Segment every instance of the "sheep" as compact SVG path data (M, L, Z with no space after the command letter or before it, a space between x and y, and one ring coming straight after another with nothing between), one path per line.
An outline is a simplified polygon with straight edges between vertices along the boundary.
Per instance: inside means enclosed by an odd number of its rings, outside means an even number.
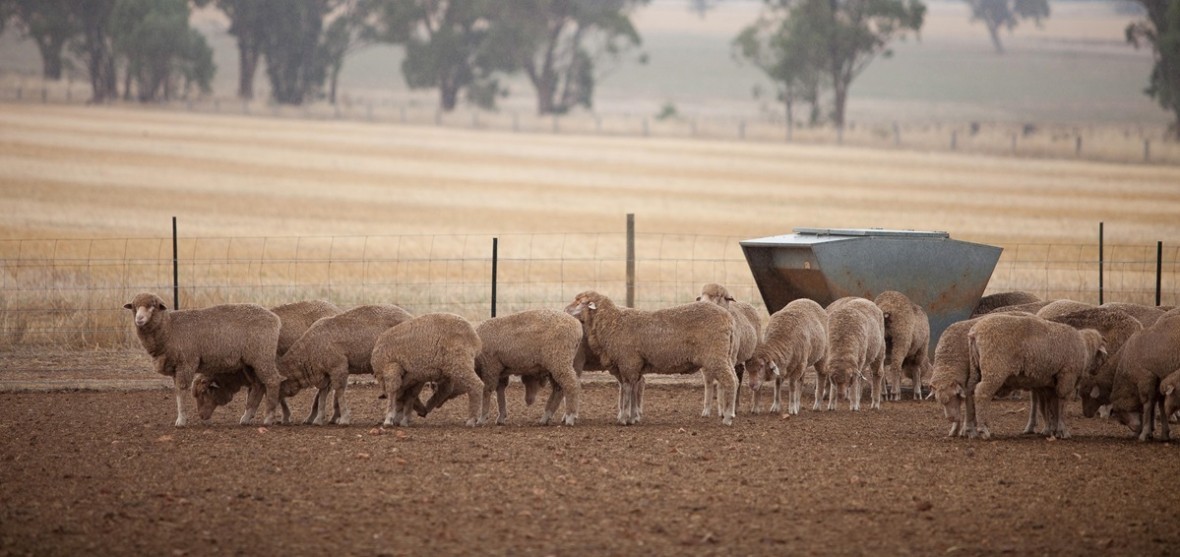
M176 427L186 426L185 397L196 374L201 373L211 376L230 374L249 369L264 386L267 403L263 423L269 425L276 417L279 401L281 377L276 367L275 358L281 324L278 316L261 306L253 304L228 304L189 310L169 310L160 297L150 293L141 293L123 307L133 312L137 335L143 347L154 360L156 372L174 378L177 408ZM256 408L248 407L239 421L247 425L253 417Z
M1165 314L1165 310L1160 307L1129 303L1119 303L1109 302L1099 306L1105 308L1113 308L1121 310L1134 317L1145 327L1149 327L1155 323L1159 318Z
M1160 384L1160 394L1165 397L1164 408L1164 415L1169 416L1173 416L1180 408L1180 391L1177 391L1177 387L1180 386L1180 369L1177 369L1162 380Z
M1131 336L1144 328L1137 319L1124 311L1123 307L1103 305L1067 314L1049 320L1073 326L1078 329L1092 328L1098 331L1103 337L1109 356L1094 373L1084 375L1079 379L1078 388L1083 404L1083 416L1094 417L1101 406L1109 404L1109 396L1114 374L1122 347Z
M395 305L362 305L336 315L318 320L302 335L278 361L278 369L284 378L283 389L285 394L294 394L304 388L315 386L319 388L316 397L316 403L304 423L322 425L328 415L328 396L334 391L334 410L328 422L347 426L351 420L351 410L345 396L349 374L372 374L371 357L376 339L388 329L414 318L407 311Z
M800 411L804 370L814 366L818 376L826 375L825 368L828 350L828 316L824 308L813 300L802 298L789 303L770 317L764 340L760 343L747 363L749 387L752 393L751 413L758 414L758 394L762 382L774 378L773 402L770 411L777 412L781 411L780 393L783 383L787 383L790 394L787 413L797 415Z
M476 372L476 360L482 348L480 338L475 328L461 316L448 313L432 313L416 317L390 328L378 337L372 350L371 367L388 400L388 407L384 424L406 426L411 422L407 406L427 382L445 385L446 391L440 390L435 392L466 393L468 397L468 418L465 425L471 427L482 423L484 383Z
M1159 406L1162 439L1166 441L1171 439L1166 404L1159 404L1159 394L1167 395L1163 382L1180 367L1180 314L1160 318L1156 323L1134 335L1125 343L1111 390L1111 414L1137 434L1141 442L1153 438L1155 411Z
M312 300L283 304L269 309L279 317L281 322L279 342L276 357L280 357L285 354L292 344L310 328L313 323L322 318L340 314L343 310L334 304L323 300Z
M748 303L736 301L722 285L710 283L703 286L701 293L696 300L713 303L727 309L734 318L738 342L738 349L734 365L739 387L747 369L747 362L752 356L760 341L762 320L758 310ZM707 383L705 391L705 403L702 417L708 417L715 397L715 383ZM720 414L720 401L718 401L719 412Z
M919 305L915 304L903 293L896 291L885 291L878 295L874 301L884 314L887 374L889 400L901 400L901 382L906 370L913 383L913 400L922 400L922 378L931 367L928 355L930 336L930 324L926 313Z
M1040 302L1041 300L1037 295L1023 291L1013 291L993 294L982 297L972 313L971 318L978 317L1003 308L1006 309L1010 306Z
M507 423L507 407L504 394L509 374L531 379L526 382L526 403L531 403L530 391L535 395L538 383L546 377L552 379L554 388L541 420L541 424L548 424L563 396L566 402L565 425L574 425L578 414L580 394L579 372L575 366L583 335L581 322L561 310L537 309L484 320L476 329L483 346L476 361L476 370L484 383L483 404L485 420L490 407L491 391L496 390L499 410L498 424Z
M1035 312L1037 316L1046 319L1050 319L1083 310L1096 307L1086 303L1064 299L1053 301Z
M835 410L839 392L851 381L849 398L850 410L859 411L863 391L862 380L869 382L871 387L871 409L880 409L884 379L885 342L884 335L884 314L873 301L862 298L846 297L832 302L827 309L828 319L828 360L824 368L830 385L828 410ZM820 378L817 374L817 404L820 398Z
M978 323L979 317L951 324L942 333L936 346L930 386L937 402L944 406L944 416L953 424L947 436L975 436L975 421L974 402L970 388L970 353L967 335L971 327ZM966 413L962 412L962 408L965 403Z
M193 395L197 402L198 412L202 420L209 420L217 407L228 404L242 387L248 387L247 408L256 408L262 394L262 384L250 373L244 371L232 376L220 377L217 381L198 373L192 387ZM298 338L318 319L338 314L343 310L327 301L317 300L289 303L270 308L271 312L280 317L281 325L276 357L281 357ZM290 423L290 412L285 395L280 394L280 400L283 416L283 423ZM313 402L312 414L316 413L319 401L318 396Z
M566 311L580 320L587 334L589 348L617 378L620 384L620 404L618 422L624 425L638 423L642 409L643 373L685 374L701 370L706 383L717 381L723 401L722 424L731 425L735 414L737 380L734 365L737 349L735 321L730 312L714 304L703 301L652 311L618 307L606 296L594 291L586 291L577 295Z
M972 376L977 376L979 380L974 389L976 428L985 440L991 437L987 419L992 397L1003 388L1041 390L1033 395L1043 397L1049 433L1067 439L1070 435L1064 420L1063 401L1073 393L1080 376L1097 368L1106 356L1105 344L1100 333L1093 329L1078 330L1068 325L1052 322L1039 317L1015 314L999 314L982 317L968 332ZM1030 413L1038 407L1035 397Z

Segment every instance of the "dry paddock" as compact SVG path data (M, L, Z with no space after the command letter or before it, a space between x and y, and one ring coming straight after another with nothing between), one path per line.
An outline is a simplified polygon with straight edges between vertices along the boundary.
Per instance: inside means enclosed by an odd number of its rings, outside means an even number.
M455 401L406 429L377 429L381 411L371 384L352 389L356 426L238 426L242 396L208 423L176 429L172 394L165 389L2 393L0 402L0 555L142 554L147 555L319 554L342 555L792 555L801 554L946 555L1170 555L1180 549L1180 447L1172 443L1137 443L1117 423L1080 418L1076 402L1069 411L1075 439L1059 442L1021 435L1026 405L1020 401L998 402L994 441L948 439L941 411L931 402L888 402L882 411L810 412L794 417L741 412L733 428L700 416L701 390L697 383L655 383L648 387L644 424L624 428L613 423L616 389L601 377L586 383L582 419L576 427L537 426L540 406L524 407L520 384L510 386L510 426L462 428L463 402ZM1 357L0 386L12 389L23 367ZM152 376L141 369L105 375L152 383ZM307 412L309 393L292 401L297 417Z

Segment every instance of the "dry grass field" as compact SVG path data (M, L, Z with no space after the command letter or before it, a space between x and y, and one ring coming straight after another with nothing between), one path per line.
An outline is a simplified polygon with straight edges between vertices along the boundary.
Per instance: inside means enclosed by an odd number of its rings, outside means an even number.
M1180 167L1120 164L723 141L526 134L357 123L218 116L128 108L0 104L0 238L167 237L172 216L178 217L186 237L500 233L619 232L626 213L636 213L639 231L757 237L787 232L795 226L870 227L947 230L957 239L995 243L1092 243L1098 222L1104 221L1111 244L1148 243L1177 237L1180 230Z

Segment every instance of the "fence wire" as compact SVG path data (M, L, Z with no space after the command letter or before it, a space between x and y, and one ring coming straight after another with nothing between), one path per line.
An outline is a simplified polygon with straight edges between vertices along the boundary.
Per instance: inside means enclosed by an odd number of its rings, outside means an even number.
M248 301L270 307L298 300L325 299L343 307L377 303L395 303L416 314L439 311L454 312L476 322L491 316L492 254L493 237L498 241L496 314L501 315L532 308L563 308L582 290L595 289L623 303L626 293L626 238L624 233L580 234L438 235L184 238L178 239L179 297L181 309ZM76 348L132 346L137 344L125 304L139 292L153 292L170 301L173 296L172 238L0 240L0 348L26 344ZM678 234L636 234L636 307L654 309L692 301L706 282L724 284L735 297L765 309L737 237ZM1097 245L1019 244L1005 247L986 293L1025 289L1046 299L1072 299L1089 303L1099 303L1099 251ZM1161 305L1177 305L1176 279L1180 248L1167 246L1158 257L1156 245L1106 245L1101 301L1155 305L1158 265Z

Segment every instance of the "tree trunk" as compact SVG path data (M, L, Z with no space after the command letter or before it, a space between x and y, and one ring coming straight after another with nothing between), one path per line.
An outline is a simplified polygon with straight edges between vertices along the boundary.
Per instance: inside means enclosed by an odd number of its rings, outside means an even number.
M343 60L342 60L332 64L330 73L329 84L329 103L334 106L337 104L337 94L338 78L343 66Z
M239 50L239 82L238 97L243 100L252 100L254 97L254 80L260 56L260 50L248 39L239 38L238 42Z
M989 20L986 23L990 38L997 54L1004 54L1005 52L1000 36L1000 31L998 23Z
M58 80L62 78L63 65L62 52L64 44L64 40L49 37L45 37L43 41L40 37L36 42L41 56L43 67L43 78L47 80Z

